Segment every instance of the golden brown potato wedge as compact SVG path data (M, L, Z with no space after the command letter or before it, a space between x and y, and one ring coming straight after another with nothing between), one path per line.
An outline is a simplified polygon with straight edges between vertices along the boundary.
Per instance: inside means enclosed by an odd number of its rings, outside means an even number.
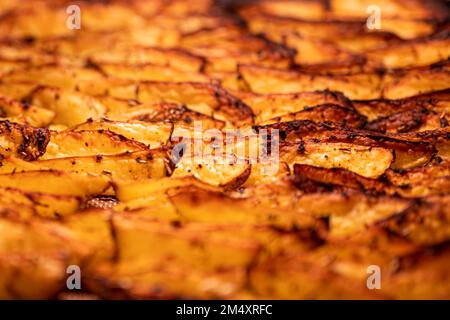
M140 121L113 121L103 118L104 119L94 120L91 119L72 128L73 131L98 130L107 130L121 135L131 140L142 143L153 149L159 147L168 143L174 127L169 123L157 123L153 124Z
M383 12L386 17L395 17L414 20L417 19L417 20L434 18L440 19L444 18L448 15L445 11L444 6L441 2L432 0L428 2L424 2L417 0L408 1L402 0L383 0L378 1L377 5L386 9ZM355 0L351 1L337 0L331 0L330 5L330 10L334 16L353 18L367 18L367 7L371 4L370 0Z
M421 107L416 107L416 108L405 111L392 114L386 117L381 117L366 124L365 128L369 130L384 133L394 133L410 132L430 130L439 129L446 120L446 118Z
M448 127L434 130L420 132L402 133L393 135L393 137L404 140L414 142L422 142L429 143L433 144L437 152L436 157L440 160L450 160L450 141L449 136L450 128Z
M378 147L369 147L347 143L317 143L313 141L306 141L299 144L286 144L281 146L280 155L282 160L291 165L295 163L311 165L326 168L342 168L353 172L367 178L378 178L391 166L394 156L391 150Z
M107 106L108 110L106 114L107 118L114 121L120 121L127 120L155 123L160 123L164 122L171 123L175 126L194 126L195 121L201 121L202 128L206 129L215 128L221 129L226 125L225 121L219 120L211 116L194 111L182 105L170 103L142 104L133 100L126 100L107 97L103 97L98 99Z
M37 86L34 82L30 81L14 82L5 81L7 82L0 82L0 94L11 99L19 100L23 100L27 98L29 95Z
M327 10L324 4L319 2L299 1L286 0L274 2L272 1L264 0L256 3L253 3L243 7L239 12L245 15L245 13L250 14L250 13L269 14L275 16L293 18L312 20L317 20L324 18Z
M47 218L57 218L74 213L80 209L82 205L82 198L76 196L66 195L58 195L46 193L32 192L25 192L18 189L1 187L2 199L16 202L16 206L32 206L35 210L37 215Z
M415 203L405 210L394 216L387 218L379 223L394 232L406 237L417 244L429 246L439 244L447 241L450 235L450 231L447 222L449 218L449 211L448 206L450 200L448 196L436 196L423 198L423 200Z
M115 248L112 224L112 211L101 209L88 209L77 213L76 215L71 216L69 215L62 217L61 222L64 227L69 229L74 240L84 244L89 247L91 253L83 268L85 275L89 273L91 266L95 266L98 262L111 261L115 258Z
M160 198L161 194L165 194L168 189L182 186L187 188L196 186L203 189L208 190L220 191L222 189L207 184L192 176L186 176L188 177L170 178L168 177L164 178L129 182L131 181L114 181L114 187L117 198L124 203L128 203L133 200L143 201L139 203L149 203L154 200L152 198L154 195L156 200L166 199L165 195Z
M284 34L291 33L296 33L302 36L320 39L330 39L338 37L342 35L354 35L364 32L365 24L358 21L310 21L298 19L271 16L269 15L249 12L243 14L243 17L246 21L251 31L255 33L263 33L272 40L279 41L282 39Z
M285 122L299 120L309 120L317 122L332 122L344 127L357 128L362 127L365 122L364 118L358 113L354 109L342 107L331 104L324 105L320 105L311 107L306 107L301 111L290 113L266 120L258 124L263 125L274 123Z
M0 273L0 296L4 299L49 299L55 295L65 283L67 267L72 264L79 264L89 253L89 248L84 244L77 242L68 229L54 222L36 220L24 222L14 221L2 218L0 222L0 227L2 234L2 241L0 247L0 263L2 267ZM62 247L61 243L66 243Z
M121 48L119 47L113 51L109 50L101 51L95 51L89 56L89 60L96 64L121 64L134 65L151 64L155 65L168 66L172 69L177 69L183 71L195 73L200 72L204 65L205 60L181 49L163 49L155 47L127 47Z
M409 141L397 135L387 136L389 135L376 134L368 131L348 130L344 128L339 128L332 124L328 123L323 123L319 124L306 120L291 121L293 122L279 123L256 127L259 130L266 129L270 132L274 129L279 131L280 140L297 143L300 151L303 139L308 139L316 144L325 143L338 143L351 144L358 146L383 148L392 151L394 156L391 168L404 169L420 166L428 163L436 153L436 149L434 144L424 141ZM291 145L285 148L289 150L288 154L295 151Z
M33 83L35 87L39 85L44 86L54 87L71 90L75 90L77 89L84 93L101 94L109 87L108 80L101 73L92 69L69 67L58 65L40 65L42 66L30 67L20 70L14 71L4 76L1 80L5 83Z
M448 161L439 160L442 162L437 163L433 163L426 166L407 170L390 170L386 172L386 178L388 179L389 183L396 187L396 192L404 197L423 197L431 195L437 195L449 193L449 178L450 174Z
M399 99L446 89L448 88L448 84L450 80L450 71L446 66L438 67L434 68L424 69L414 69L407 71L388 74L383 78L383 87L382 94L384 98L391 99Z
M0 185L3 187L16 188L20 190L32 192L56 194L57 195L67 195L85 197L93 195L100 194L110 186L109 178L102 176L96 176L85 174L52 170L39 170L35 171L30 171L6 174L0 174Z
M305 228L314 226L316 222L309 215L303 214L299 214L293 207L289 208L283 207L278 208L260 203L256 198L243 198L239 199L233 198L221 192L208 191L197 187L189 188L181 187L168 190L168 197L182 219L190 222L213 223L213 224L268 225L289 230L294 226L300 228Z
M317 91L313 92L304 92L293 94L278 94L260 95L249 93L240 94L240 98L248 105L250 106L256 117L256 121L263 121L287 114L304 110L305 108L324 104L333 104L344 107L351 107L351 102L343 95L337 92L323 91Z
M124 269L131 269L137 271L151 270L156 267L164 265L168 259L174 259L183 265L192 267L198 270L212 271L223 268L238 272L243 270L254 258L260 249L259 243L247 239L241 239L237 241L229 237L228 232L213 232L215 226L195 226L178 228L169 224L160 224L155 222L132 218L131 216L125 217L114 215L113 224L117 240L116 247L118 258ZM216 251L216 243L220 243L222 250ZM230 257L225 264L222 258L224 255ZM142 255L142 248L147 248L148 254Z
M66 130L64 131L52 131L50 139L42 159L48 159L75 156L86 156L107 155L118 154L126 152L147 151L149 150L148 146L142 143L128 139L123 136L107 130L90 130L76 131Z
M392 33L388 32L378 31L373 30L370 32L365 32L357 34L351 35L343 35L339 37L327 39L327 41L333 43L340 48L358 54L363 54L368 51L382 49L388 46L400 44L402 41L399 37Z
M214 186L223 187L227 189L236 189L247 180L251 172L251 166L248 160L232 157L227 157L225 154L222 156L209 155L209 156L193 153L183 153L183 155L175 165L172 175L173 178L189 176L193 176L201 181Z
M282 298L309 299L350 299L354 298L361 299L375 299L380 296L371 292L360 282L351 281L347 278L323 267L304 261L298 256L291 257L281 256L275 259L275 262L265 261L256 265L250 272L250 280L252 287L259 297L264 299L274 294ZM291 280L289 285L283 280L287 275ZM265 276L268 272L273 276L269 280Z
M30 162L9 159L0 169L0 173L15 173L28 171L45 170L55 170L70 171L76 173L85 173L95 175L102 175L116 179L143 179L163 177L167 175L167 168L169 161L167 151L163 150L155 149L154 150L145 152L137 152L109 155L100 155L64 157Z
M372 50L366 53L369 62L382 67L390 68L394 68L417 67L430 65L441 61L445 61L450 55L450 39L433 39L431 40L408 41L394 46Z
M0 275L0 299L52 299L64 282L66 266L68 264L55 257L41 257L33 256L25 257L15 254L10 254L6 256L0 256L0 264L2 271Z
M318 40L302 37L294 33L289 33L284 38L284 43L289 47L296 49L295 63L302 66L314 65L331 66L337 64L348 62L352 64L358 61L358 56L351 52L342 49L330 42L323 40ZM362 65L364 61L363 57L359 57Z
M33 105L53 111L56 115L52 122L55 124L60 124L69 126L73 126L84 122L88 119L98 119L105 115L105 108L101 103L90 97L79 93L57 88L45 87L41 87L32 93L31 97L31 101Z
M208 82L211 80L204 75L199 73L186 72L175 69L168 68L167 66L162 66L149 64L135 65L111 64L103 63L98 65L99 69L106 74L114 77L136 81L162 81L185 82Z
M152 82L144 82L139 85L136 99L144 103L152 103L167 102L185 105L190 109L206 115L211 115L218 119L223 118L236 126L249 125L253 124L253 114L251 109L239 99L233 96L218 86L212 84L190 83Z
M382 117L386 117L399 112L406 112L418 108L423 108L435 113L444 115L450 113L450 97L449 90L445 90L407 98L403 99L389 100L385 99L364 101L353 101L354 106L358 112L367 117L369 121L372 121Z
M225 273L215 273L201 272L194 269L187 272L185 266L167 266L163 269L160 268L136 272L132 270L115 269L110 266L103 266L98 268L91 274L87 278L86 282L89 289L95 292L101 292L102 298L107 299L181 299L186 298L209 299L221 299L235 297L250 298L252 295L241 292L244 284L244 277L233 274ZM125 277L129 280L127 286L123 286L121 279ZM160 286L162 281L165 286ZM100 279L108 279L106 282Z
M25 123L35 127L43 127L49 125L55 117L55 112L49 110L25 103L22 103L16 100L11 99L5 96L0 96L0 118L11 117L22 117Z
M380 98L381 92L380 93L381 80L380 76L376 74L365 73L345 75L334 75L330 76L310 74L306 74L298 72L270 69L247 65L243 65L239 67L239 73L251 91L259 94L282 93L293 93L312 90L328 90L339 91L351 99L373 99Z
M309 165L295 164L293 170L295 176L300 179L304 178L326 184L343 186L355 189L383 192L388 192L388 187L383 181L376 179L369 179L344 169L335 168L329 169L312 166ZM299 183L297 179L296 181L297 185Z

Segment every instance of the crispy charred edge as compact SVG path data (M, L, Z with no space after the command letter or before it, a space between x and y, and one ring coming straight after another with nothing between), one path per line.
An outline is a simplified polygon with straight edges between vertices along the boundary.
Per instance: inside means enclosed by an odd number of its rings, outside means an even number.
M449 71L450 67L450 61L448 57L446 60L442 60L432 64L423 66L414 66L409 68L405 68L386 70L381 70L389 74L391 74L397 76L405 76L415 75L414 72L425 72L423 73L430 72ZM433 92L427 92L424 94L428 94Z
M254 114L251 108L247 105L240 99L232 95L226 90L216 84L209 84L208 87L209 92L214 95L218 105L217 111L219 111L226 115L232 123L238 126L245 125L250 125L254 124Z
M302 72L314 74L328 74L333 75L333 71L340 71L345 74L354 68L357 70L363 71L363 69L367 62L367 58L360 54L352 54L349 59L341 60L330 62L317 64L305 65L301 64L297 64L293 66L292 70L300 73Z
M244 100L246 96L248 97L266 97L269 99L271 98L284 97L295 100L297 99L301 99L303 94L319 94L323 95L328 98L331 98L335 100L335 104L344 108L353 109L351 110L356 110L353 105L352 101L348 98L342 93L338 91L332 91L328 89L323 90L307 91L295 93L271 93L267 94L249 93L243 93Z
M400 133L392 135L395 139L403 139L412 142L420 142L431 143L435 144L441 142L450 142L450 131L445 128L443 129L430 130L418 132L404 133Z
M267 129L269 132L274 129L278 129L281 143L291 140L300 141L306 138L312 138L318 142L342 142L371 147L379 147L401 151L415 150L430 155L430 159L437 152L433 144L427 142L417 141L408 141L397 139L387 135L375 133L369 131L359 130L352 130L329 122L317 123L307 120L295 120L297 121L286 122L254 127L257 132L262 129ZM294 136L289 137L290 133ZM317 138L313 137L317 134Z
M310 117L311 121L325 122L329 122L336 123L345 127L359 128L363 127L367 119L352 108L344 107L334 104L324 104L315 106L307 107L300 111L291 113L281 116L270 119L278 123L285 116L289 117L290 116L301 115L306 117Z
M105 117L103 117L98 119L88 118L85 122L75 125L71 130L76 129L84 125L85 124L89 124L93 123L97 121L100 121L100 123L111 124L126 122L127 121L111 120ZM161 106L165 109L169 109L172 107L179 106L174 104L172 105L162 104ZM171 126L171 134L173 131L173 124L171 121L167 121ZM160 122L159 120L154 120L156 121L147 121L150 122ZM134 119L132 120L138 120L136 119L132 118Z
M427 10L428 8L431 17L429 18L434 20L438 23L444 23L449 21L450 17L449 6L448 2L446 3L443 2L438 0L431 0L433 1L428 1L423 3L425 6Z
M308 181L306 179L316 182L325 187L325 189L333 189L337 186L364 191L368 191L373 193L382 194L386 193L387 183L384 179L385 178L373 179L366 178L344 169L338 168L333 168L329 169L301 164L294 164L294 174L295 178L294 181L298 187L299 183L303 189L303 182Z
M450 89L444 89L446 90L436 91L431 93L419 95L402 99L392 100L387 99L367 100L356 100L352 102L356 107L361 106L359 107L367 106L376 111L383 114L389 115L400 112L409 110L412 108L416 108L420 107L431 111L435 111L435 108L438 103L442 101L450 101Z
M247 167L241 174L224 184L221 184L220 187L227 191L234 190L240 187L247 180L251 173L252 168L250 163Z
M277 23L280 25L286 24L305 23L319 26L324 24L341 26L339 31L343 34L348 33L355 34L360 33L364 33L365 29L361 22L357 21L329 19L325 21L311 20L306 20L298 18L282 16L273 15L266 12L252 12L252 13L244 15L244 20L248 21L255 17L260 18L264 18L273 23Z
M299 137L308 135L312 133L319 133L328 131L333 130L342 129L342 127L336 124L329 122L325 122L317 123L310 120L295 120L293 121L283 122L265 125L256 125L252 127L257 133L261 130L279 130L280 138L282 141L286 139L288 133L295 133Z
M235 190L226 189L221 191L219 190L207 190L199 186L191 186L185 187L176 187L166 192L169 197L169 199L173 204L173 199L176 199L178 195L183 194L189 196L190 201L196 205L202 203L203 198L209 199L213 198L224 199L237 202L246 200L246 198L240 198L235 196ZM315 248L325 243L322 237L322 233L315 229L302 227L296 224L295 223L288 227L282 227L273 225L268 221L267 226L266 224L253 226L256 227L266 227L276 232L281 235L284 234L292 234L299 238L299 240L306 242L313 248ZM325 229L327 228L327 221L318 221L317 227Z
M296 50L285 45L280 43L275 42L269 39L266 35L262 33L257 33L259 34L255 34L255 37L262 40L262 41L267 47L257 53L264 60L267 56L275 60L287 59L289 62L289 67L292 67L294 64L294 59L296 54Z
M393 131L397 133L409 132L419 128L425 123L428 117L432 112L424 108L420 107L416 107L410 110L398 112L385 117L381 117L366 124L365 129L377 132L384 133L388 131Z
M21 144L17 148L17 154L25 160L30 161L37 159L44 154L47 146L50 140L50 133L49 129L45 128L37 128L26 125L8 122L10 121L6 120L0 122L0 134L9 136L14 138L15 133L21 137Z
M162 122L166 122L175 124L179 123L183 123L189 125L196 120L210 119L218 124L219 129L223 128L226 124L222 121L217 119L212 118L208 116L192 110L184 105L165 103L160 105L161 107L159 111L151 115L147 113L142 114L132 118L134 120L153 123Z
M344 186L334 184L320 181L312 179L304 175L295 175L289 178L293 186L297 189L307 194L322 194L334 192L337 192L345 194L351 190L351 189Z
M327 96L331 97L340 103L342 107L344 107L350 109L356 110L353 105L352 101L348 98L341 92L337 91L332 91L328 89L324 89L326 90L317 90L312 92L323 94ZM293 93L294 97L298 95L297 93Z

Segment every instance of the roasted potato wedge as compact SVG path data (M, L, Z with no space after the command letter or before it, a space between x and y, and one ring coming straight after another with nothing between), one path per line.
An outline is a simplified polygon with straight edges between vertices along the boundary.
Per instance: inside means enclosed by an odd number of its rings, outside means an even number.
M205 62L201 57L198 57L186 51L178 49L163 49L155 47L130 47L120 48L120 47L113 51L108 50L102 51L95 51L89 55L89 59L92 63L100 65L105 64L121 64L134 65L151 64L155 65L168 66L172 69L176 69L188 72L197 73L201 71Z
M2 195L2 199L16 202L16 205L30 206L35 209L37 215L47 218L57 218L77 212L81 208L83 203L81 197L69 195L59 195L46 193L32 192L25 192L21 190L12 188L2 187L1 189Z
M272 69L263 68L255 66L243 65L239 67L239 74L250 88L250 91L261 94L282 93L293 93L312 90L328 90L339 91L346 95L349 99L373 99L380 98L381 93L380 88L383 80L376 74L365 73L345 75L336 75L330 76L300 73L296 72Z
M139 85L137 93L137 99L142 102L147 103L168 102L185 105L192 110L208 115L215 116L221 116L236 126L249 125L253 124L253 112L247 105L240 100L218 86L210 84L192 83L151 82L144 82Z
M170 124L161 123L155 124L151 124L140 121L112 121L107 119L93 120L91 119L86 122L79 124L71 129L75 131L81 131L104 130L113 132L121 135L131 140L142 143L153 149L159 147L168 143L174 127Z
M8 158L8 163L0 168L0 173L13 173L40 170L56 170L69 171L77 173L85 173L95 175L102 175L116 179L143 179L163 177L167 175L167 168L169 161L166 150L153 149L155 150L144 152L127 152L122 154L106 155L94 155L66 157L60 157L53 159L49 159L30 162L16 160L12 161Z
M317 92L304 92L293 94L278 94L260 95L248 93L242 94L241 99L250 106L255 115L258 122L267 120L287 114L301 111L308 107L326 104L333 104L344 107L351 107L350 101L343 95L337 92L323 91Z
M54 170L38 170L36 171L30 171L5 174L0 174L0 185L3 187L16 188L25 191L45 193L49 193L59 195L63 195L80 196L84 197L99 194L107 190L110 185L109 177L95 176L87 174L74 173Z
M330 122L335 123L344 127L348 127L359 128L363 126L365 122L364 117L351 108L346 108L331 104L326 105L321 105L305 108L301 111L290 113L266 120L260 123L262 125L274 123L294 121L297 120L309 120L319 122Z
M0 97L0 118L13 117L22 117L25 123L35 127L43 127L48 125L52 122L55 117L55 112L49 110L25 103L20 102L3 96L4 97Z
M98 119L105 115L105 107L100 103L91 97L78 93L56 88L42 87L32 93L31 100L32 104L37 106L54 112L56 115L51 123L72 126L84 122L88 119Z
M341 168L346 169L367 178L376 178L380 176L390 167L394 157L392 151L387 149L382 148L361 146L345 143L315 143L312 141L304 141L300 145L292 144L294 145L287 144L282 146L280 153L283 160L292 165L295 163L312 165L327 168Z
M89 156L118 154L126 152L145 151L149 150L148 146L142 143L128 139L123 136L107 130L86 130L78 131L66 130L64 131L52 131L51 134L50 141L47 146L45 153L41 159L48 159L75 156Z

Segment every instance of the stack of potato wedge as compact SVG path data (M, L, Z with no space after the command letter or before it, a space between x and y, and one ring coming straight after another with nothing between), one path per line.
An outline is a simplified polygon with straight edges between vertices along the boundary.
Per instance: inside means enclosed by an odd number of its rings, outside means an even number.
M263 0L246 2L206 0L143 0L78 1L79 17L65 10L72 3L62 0L0 1L0 299L186 299L450 299L450 11L446 1L394 0ZM68 266L81 267L81 290L70 290L66 284ZM381 29L369 30L367 8L375 2L381 11ZM381 286L374 289L366 284L373 264L381 269ZM80 18L80 28L70 28L66 20Z

